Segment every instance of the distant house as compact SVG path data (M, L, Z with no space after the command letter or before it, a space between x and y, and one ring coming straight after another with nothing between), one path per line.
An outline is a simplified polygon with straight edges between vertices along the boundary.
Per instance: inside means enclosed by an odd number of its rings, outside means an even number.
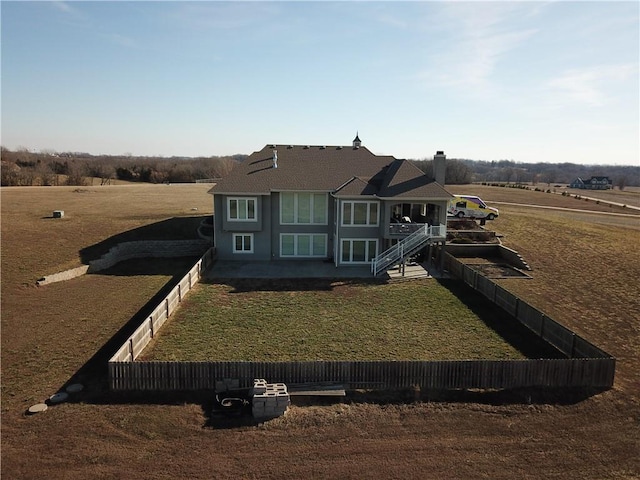
M590 180L584 180L579 177L577 178L569 184L569 188L587 189L600 190L612 189L612 182L609 177L603 176L592 176Z
M361 144L357 135L350 146L268 145L251 155L211 189L214 205L214 242L218 258L228 260L286 260L315 259L331 261L337 266L371 264L385 249L402 242L414 232L411 249L403 250L402 257L431 243L443 244L446 233L446 205L453 196L444 188L445 154L439 151L434 157L434 179L426 175L411 162L374 154Z

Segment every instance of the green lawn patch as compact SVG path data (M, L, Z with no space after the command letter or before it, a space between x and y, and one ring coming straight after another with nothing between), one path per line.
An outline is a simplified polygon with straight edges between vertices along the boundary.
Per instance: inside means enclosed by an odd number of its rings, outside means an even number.
M331 282L316 290L312 280L236 280L221 284L200 284L192 291L144 354L142 360L202 361L419 360L468 359L520 359L529 356L513 344L523 333L519 331L514 334L511 327L507 328L512 334L511 343L503 337L506 323L518 328L515 322L507 320L498 308L481 301L473 291L449 289L432 279L386 284L375 282ZM471 301L461 301L461 295L468 295Z

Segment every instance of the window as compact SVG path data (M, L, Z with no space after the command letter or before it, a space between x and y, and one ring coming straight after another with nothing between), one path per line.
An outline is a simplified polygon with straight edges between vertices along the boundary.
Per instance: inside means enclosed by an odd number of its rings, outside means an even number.
M282 192L280 195L280 224L296 224L327 225L327 195L322 193L310 193L302 192L298 193L290 192Z
M378 226L378 202L370 202L346 201L342 203L342 226L357 226L361 225L368 226Z
M281 252L281 257L326 257L327 253L327 234L281 234L280 238Z
M233 253L253 253L253 234L233 234Z
M369 263L375 258L377 250L377 240L361 239L351 239L347 240L342 240L341 263Z
M227 217L229 221L256 221L257 219L256 207L257 203L257 198L253 197L241 198L243 197L231 197L227 199L227 210L228 214Z

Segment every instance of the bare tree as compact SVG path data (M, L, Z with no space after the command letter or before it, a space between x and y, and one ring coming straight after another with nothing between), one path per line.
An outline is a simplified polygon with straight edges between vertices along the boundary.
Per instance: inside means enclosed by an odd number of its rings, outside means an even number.
M76 164L72 164L69 169L69 172L67 178L66 184L70 186L83 186L86 184L85 169L84 167Z

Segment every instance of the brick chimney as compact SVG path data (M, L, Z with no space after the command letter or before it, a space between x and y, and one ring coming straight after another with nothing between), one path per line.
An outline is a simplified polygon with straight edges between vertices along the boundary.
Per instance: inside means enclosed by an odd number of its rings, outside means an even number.
M446 161L446 157L443 151L437 151L433 158L433 175L436 182L443 186L445 185Z

